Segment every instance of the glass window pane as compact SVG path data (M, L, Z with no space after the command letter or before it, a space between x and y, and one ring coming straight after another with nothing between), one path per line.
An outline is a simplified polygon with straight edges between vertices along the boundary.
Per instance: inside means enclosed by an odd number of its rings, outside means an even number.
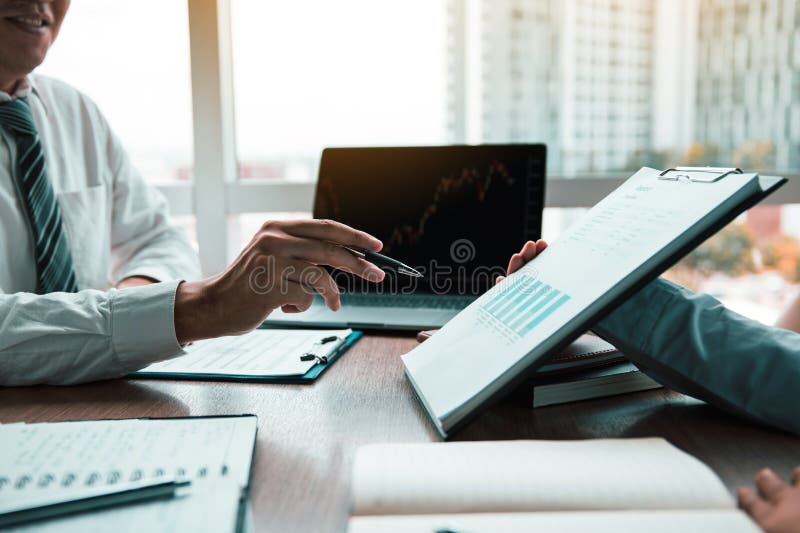
M577 0L566 3L555 0L442 0L445 18L439 22L445 35L440 48L430 48L431 54L444 53L446 136L452 142L543 142L548 145L550 175L568 176L627 172L643 165L662 167L683 164L708 164L784 172L800 170L800 12L796 1L732 2L728 0L677 0L666 2L635 0Z
M59 36L38 72L64 80L85 93L95 101L125 145L134 163L149 182L160 182L190 178L192 165L192 116L187 5L185 0L138 0L134 2L119 0L81 0L72 3Z
M278 0L236 0L232 6L234 69L238 150L242 178L264 178L315 179L322 147L340 145L432 144L445 142L445 84L444 41L446 30L442 1L412 0L400 2L301 0L289 2Z
M781 312L788 307L800 287L800 205L779 206L759 206L752 209L711 238L666 273L666 277L693 290L708 293L721 300L728 308L767 324L773 324Z
M197 239L197 232L196 215L180 215L172 217L172 222L184 230L193 248L197 251L199 250Z

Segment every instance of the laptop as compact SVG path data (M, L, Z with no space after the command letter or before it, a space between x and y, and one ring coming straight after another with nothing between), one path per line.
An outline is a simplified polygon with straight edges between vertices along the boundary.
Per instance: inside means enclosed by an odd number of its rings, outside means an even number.
M313 212L314 218L332 219L370 233L384 242L383 253L419 270L424 277L414 278L390 272L381 284L373 284L341 271L330 271L342 292L342 308L336 312L329 311L318 294L310 310L292 315L275 310L266 321L265 326L413 330L439 328L490 287L497 276L504 273L509 257L527 240L540 238L545 184L546 148L544 144L350 148L326 148L322 154Z

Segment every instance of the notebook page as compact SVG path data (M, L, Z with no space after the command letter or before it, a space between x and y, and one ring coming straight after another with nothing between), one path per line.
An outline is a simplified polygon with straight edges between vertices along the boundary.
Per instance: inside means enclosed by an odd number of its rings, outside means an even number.
M502 514L440 515L365 517L351 518L347 533L429 533L442 530L475 533L640 533L703 533L714 532L737 533L760 533L760 529L741 512L730 510L714 510L710 511L655 511L519 513Z
M660 438L568 441L511 441L368 445L359 449L355 458L353 488L353 514L362 515L581 510L638 509L691 509L732 508L733 502L726 488L707 466Z
M169 476L194 480L211 479L230 479L242 488L247 487L256 431L256 417L241 417L169 419L159 420L136 419L30 424L0 427L0 498L7 499L41 495L43 491L61 491L80 486L88 487Z
M217 338L197 342L185 349L186 355L151 365L140 371L144 373L161 372L171 373L228 375L243 376L301 376L317 364L317 360L302 361L300 357L309 353L320 356L330 356L346 339L353 330L296 330L258 329L243 335ZM336 341L320 344L320 339L336 337Z
M200 532L234 532L237 522L241 492L233 479L194 481L185 495L168 500L159 500L132 504L29 523L4 530L17 533L28 532L44 533L83 532L145 533Z

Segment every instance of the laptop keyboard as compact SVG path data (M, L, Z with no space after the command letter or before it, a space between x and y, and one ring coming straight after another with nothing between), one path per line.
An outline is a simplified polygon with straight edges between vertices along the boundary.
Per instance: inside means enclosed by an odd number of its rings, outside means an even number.
M443 309L454 309L459 310L464 308L478 298L474 296L448 295L395 295L373 294L343 294L340 299L344 305L349 305L365 307L397 307Z

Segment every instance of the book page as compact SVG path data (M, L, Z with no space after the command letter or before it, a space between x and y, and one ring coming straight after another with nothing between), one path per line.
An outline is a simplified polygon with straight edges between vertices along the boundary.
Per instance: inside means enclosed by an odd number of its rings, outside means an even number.
M359 448L355 459L353 485L353 515L420 514L584 510L639 509L694 509L733 508L732 498L717 476L704 464L660 438L646 439L613 439L570 441L521 441L430 443L370 445Z
M172 359L155 363L143 369L140 373L166 373L247 376L302 376L319 362L314 359L303 361L300 356L311 354L323 357L329 356L345 342L353 330L306 330L258 329L240 336L231 336L199 341L185 348L186 355ZM319 341L333 337L337 339L323 344Z
M236 417L109 420L11 425L0 427L0 499L8 500L40 497L46 491L63 491L78 487L94 487L164 477L195 480L219 480L230 479L243 489L248 485L256 431L256 418L252 416Z
M760 529L741 512L732 510L726 511L715 510L711 511L659 511L535 513L401 516L357 517L350 519L348 533L434 533L444 531L460 533L640 533L703 533L714 532L737 533L761 533Z
M755 174L730 175L715 183L697 183L659 180L657 170L644 168L638 172L596 206L534 260L493 288L451 320L435 335L403 357L407 375L429 413L443 435L482 402L490 397L522 370L545 355L570 333L575 325L588 318L607 301L637 281L635 273L644 266L667 258L688 236L699 234L712 212L726 212L761 190Z

